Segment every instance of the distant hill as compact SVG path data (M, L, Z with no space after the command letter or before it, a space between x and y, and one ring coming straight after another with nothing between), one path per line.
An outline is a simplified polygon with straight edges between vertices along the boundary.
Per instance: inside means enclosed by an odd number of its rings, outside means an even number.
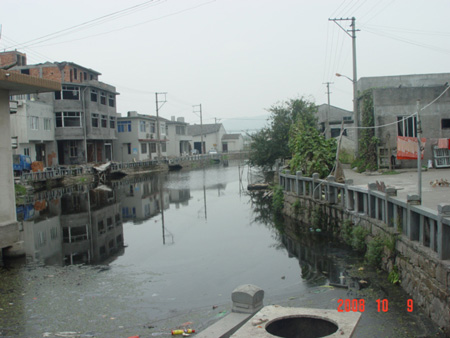
M227 133L239 133L244 134L247 132L251 134L259 130L268 125L268 120L269 115L259 115L261 116L247 117L234 118L228 119L224 119L220 121L224 126Z

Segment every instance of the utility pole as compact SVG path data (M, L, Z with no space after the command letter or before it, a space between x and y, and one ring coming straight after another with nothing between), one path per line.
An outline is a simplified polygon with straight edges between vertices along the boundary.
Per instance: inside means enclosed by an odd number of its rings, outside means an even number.
M200 124L201 142L201 154L204 154L205 152L203 140L203 131L202 114L202 105L200 104L198 105L194 105L194 113L196 113L195 111L195 107L199 107L200 120Z
M325 138L327 139L331 138L331 133L329 121L330 109L330 93L331 95L330 88L330 84L334 84L331 82L327 82L323 84L326 84L327 86L327 91L328 105L326 114L325 129Z
M356 130L356 135L355 146L356 150L355 152L355 156L358 157L359 151L359 116L358 112L357 89L357 74L356 51L356 32L360 30L356 30L356 17L350 18L341 18L329 19L329 21L334 21L346 34L352 38L352 43L353 65L353 80L352 78L353 86L353 106L354 118ZM347 30L340 25L339 21L351 21L351 30Z
M157 149L158 159L161 159L161 137L160 126L159 113L159 109L167 102L166 99L166 94L168 93L164 92L160 93L156 92L155 94L156 102L156 115L157 127L156 125L157 131L157 137L158 141ZM158 94L159 95L164 96L163 99L159 100Z

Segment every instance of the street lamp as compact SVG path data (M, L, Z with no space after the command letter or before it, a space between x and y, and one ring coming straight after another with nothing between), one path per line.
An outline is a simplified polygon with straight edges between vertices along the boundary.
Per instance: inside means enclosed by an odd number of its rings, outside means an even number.
M352 79L349 77L345 75L338 73L334 74L338 77L344 77L351 81L353 85L353 103L354 123L356 128L355 147L355 157L358 157L359 153L359 117L358 112L357 93L356 78Z

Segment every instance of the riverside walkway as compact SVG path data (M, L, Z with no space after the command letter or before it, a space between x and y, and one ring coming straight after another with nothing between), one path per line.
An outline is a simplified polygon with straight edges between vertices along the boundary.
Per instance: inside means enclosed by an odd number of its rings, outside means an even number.
M366 188L369 183L384 182L387 187L394 187L397 191L397 197L406 201L408 195L418 194L418 176L417 169L397 169L398 174L384 175L378 172L364 173L358 173L350 169L344 169L344 174L346 179L352 179L355 186L363 186ZM450 204L450 187L446 186L438 186L433 187L429 182L441 181L441 179L445 179L450 182L450 169L429 169L426 171L422 171L422 205L437 211L437 206L442 203Z

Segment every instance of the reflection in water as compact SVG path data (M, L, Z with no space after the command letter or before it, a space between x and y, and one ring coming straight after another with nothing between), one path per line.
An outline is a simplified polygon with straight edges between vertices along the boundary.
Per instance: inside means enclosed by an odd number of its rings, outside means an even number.
M300 223L287 217L278 216L274 217L270 207L271 200L267 192L254 192L250 194L254 213L254 221L264 224L269 227L275 227L278 231L278 238L280 245L286 249L290 257L294 257L298 259L301 270L301 277L308 283L315 285L320 285L327 283L337 286L347 286L346 273L345 268L355 255L347 250L339 246L330 236L325 233L319 233L312 231L309 225ZM352 259L357 261L357 256Z
M123 222L131 221L135 224L139 224L160 214L162 223L162 242L174 244L174 236L165 225L164 213L172 204L177 209L188 206L191 198L190 189L164 189L167 175L145 175L125 178L119 181L112 182L111 188L105 186L97 187L80 185L73 188L66 188L56 189L28 197L28 203L17 207L17 217L20 224L23 247L28 261L41 262L50 265L94 264L106 264L123 253L124 249ZM204 193L205 203L205 218L206 216L206 196ZM218 185L218 190L223 189L223 185Z

